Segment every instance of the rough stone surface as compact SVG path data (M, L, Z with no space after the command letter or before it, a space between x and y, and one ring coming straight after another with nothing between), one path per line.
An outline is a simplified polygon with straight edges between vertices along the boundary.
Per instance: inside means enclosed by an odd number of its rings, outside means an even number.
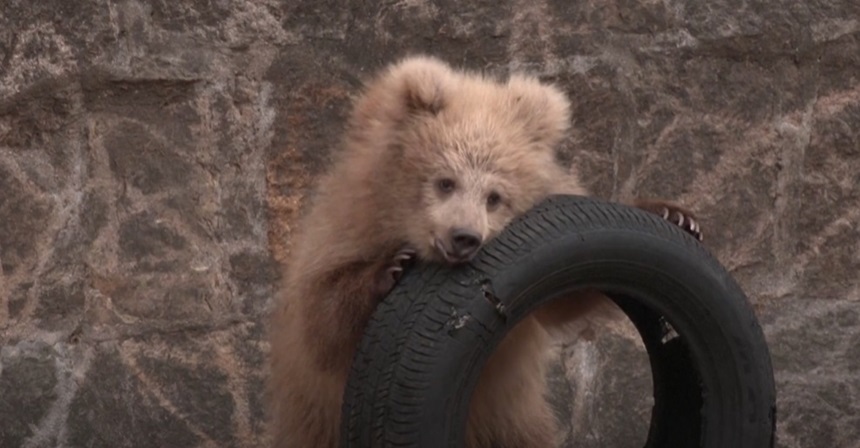
M559 83L574 99L574 131L560 154L600 197L622 200L638 194L678 198L701 214L708 244L741 283L759 312L773 355L779 394L779 447L854 447L860 439L860 133L860 4L856 0L566 1L463 2L419 0L396 2L247 1L223 2L4 0L0 6L0 424L0 445L12 447L89 446L258 446L264 443L265 313L270 309L293 224L314 177L324 170L335 147L349 101L365 75L407 52L427 51L459 64L499 74L522 68ZM647 430L649 377L641 348L628 329L601 333L564 347L554 379L569 446L639 446Z

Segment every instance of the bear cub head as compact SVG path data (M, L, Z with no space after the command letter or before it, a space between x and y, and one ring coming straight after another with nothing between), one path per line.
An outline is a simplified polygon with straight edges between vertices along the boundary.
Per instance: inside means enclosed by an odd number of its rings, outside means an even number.
M456 70L438 59L425 56L412 56L392 65L374 80L356 104L350 123L352 140L363 156L352 163L363 165L377 209L392 238L410 244L421 258L448 263L460 263L470 260L483 244L497 235L511 220L525 212L562 184L579 185L558 163L553 151L568 129L570 120L570 102L559 89L524 75L513 75L506 80L496 80L477 73Z

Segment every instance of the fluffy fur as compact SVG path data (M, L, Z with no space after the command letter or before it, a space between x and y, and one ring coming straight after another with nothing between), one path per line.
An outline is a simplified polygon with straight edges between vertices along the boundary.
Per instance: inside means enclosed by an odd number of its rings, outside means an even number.
M552 193L586 194L579 181L555 162L554 150L570 124L569 101L558 88L518 74L502 81L454 69L433 57L413 56L392 65L373 78L354 106L344 141L333 167L319 182L313 204L296 233L283 290L271 326L271 407L275 446L281 448L333 448L337 447L342 395L356 345L373 309L394 285L403 260L414 257L432 262L457 263L467 261L481 245L495 236L512 220ZM597 307L605 299L595 293L535 313L516 326L487 363L472 400L467 436L469 447L546 447L557 445L556 421L546 400L545 368L553 330ZM699 229L687 212L658 200L642 207L684 221L691 231Z

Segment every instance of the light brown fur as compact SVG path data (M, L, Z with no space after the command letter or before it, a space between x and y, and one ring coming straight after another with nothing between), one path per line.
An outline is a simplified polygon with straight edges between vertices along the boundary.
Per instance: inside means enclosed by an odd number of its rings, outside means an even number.
M451 229L466 228L480 236L481 244L497 235L511 219L521 214L552 193L586 194L579 181L556 163L553 151L569 127L569 101L559 89L518 74L505 81L495 81L477 74L457 71L435 58L417 56L395 63L372 80L354 106L342 150L330 171L320 180L312 206L298 228L281 299L272 321L270 394L275 446L281 448L332 448L337 447L342 395L355 348L371 312L394 282L388 271L397 252L409 246L422 261L453 262L446 250L452 247ZM544 376L553 330L607 302L599 294L588 294L573 300L559 302L526 318L505 338L484 369L472 401L467 437L468 447L547 447L557 445L556 421L547 402ZM451 192L442 191L442 178L455 181ZM489 203L492 193L502 198L497 205Z

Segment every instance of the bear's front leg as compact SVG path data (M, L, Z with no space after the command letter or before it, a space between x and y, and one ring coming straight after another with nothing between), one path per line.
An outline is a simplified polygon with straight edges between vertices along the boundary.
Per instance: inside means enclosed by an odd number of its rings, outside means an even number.
M315 348L321 368L344 373L348 372L355 350L367 323L378 304L393 288L403 272L415 257L415 251L408 248L404 248L391 255L374 261L357 260L330 267L328 272L317 278L306 280L313 286L303 293L317 298L312 307L304 309L308 340L315 341Z

